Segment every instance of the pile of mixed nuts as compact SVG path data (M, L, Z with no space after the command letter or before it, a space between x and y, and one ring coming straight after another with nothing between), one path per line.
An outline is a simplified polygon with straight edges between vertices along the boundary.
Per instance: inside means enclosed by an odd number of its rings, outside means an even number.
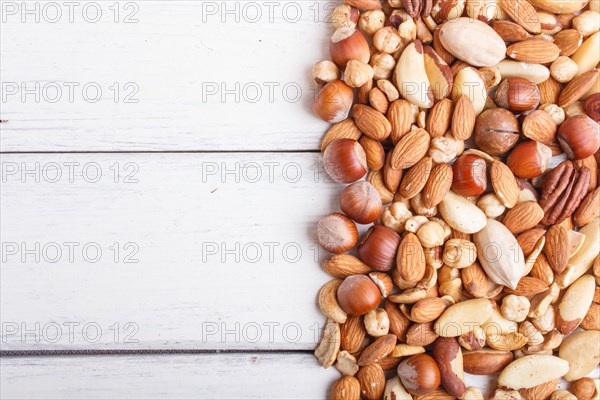
M321 142L325 169L336 182L350 184L341 191L340 211L321 218L316 231L320 246L334 255L325 261L324 270L334 278L321 288L317 301L327 321L316 355L325 369L334 365L344 375L331 388L332 399L484 399L481 389L465 385L464 374L499 375L489 399L591 399L598 395L596 380L587 377L600 363L600 189L598 185L600 154L600 0L456 0L345 0L331 15L336 30L330 44L330 60L318 62L313 69L314 82L321 87L313 103L314 114L333 124ZM373 225L360 239L357 224ZM567 389L556 390L561 377L569 382Z

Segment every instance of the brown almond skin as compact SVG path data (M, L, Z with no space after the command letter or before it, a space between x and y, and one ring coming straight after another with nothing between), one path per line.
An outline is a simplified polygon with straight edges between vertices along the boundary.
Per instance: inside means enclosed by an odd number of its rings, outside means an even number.
M465 372L474 375L491 375L499 372L514 359L513 352L507 351L496 351L487 349L476 351L467 351L463 352L463 363Z

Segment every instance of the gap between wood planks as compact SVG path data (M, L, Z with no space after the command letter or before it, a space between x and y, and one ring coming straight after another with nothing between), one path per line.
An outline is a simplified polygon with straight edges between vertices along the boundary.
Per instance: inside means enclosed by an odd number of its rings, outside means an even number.
M43 356L81 356L124 355L182 355L205 354L286 354L312 354L313 350L285 350L281 349L269 350L265 349L249 350L238 350L234 349L222 350L198 349L124 349L109 349L105 350L83 349L66 350L0 350L0 357L20 357Z

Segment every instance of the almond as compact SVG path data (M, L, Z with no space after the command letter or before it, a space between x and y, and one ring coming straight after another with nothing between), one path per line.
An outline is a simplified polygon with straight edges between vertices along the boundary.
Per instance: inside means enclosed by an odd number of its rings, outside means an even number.
M573 217L573 221L577 226L582 227L586 225L594 219L600 215L600 186L587 195L576 211Z
M379 141L384 140L391 134L391 124L384 115L371 107L364 105L358 104L353 107L353 114L357 127L366 135L371 138Z
M474 351L463 351L463 363L465 372L475 375L491 375L499 372L514 359L513 353L509 351L501 351L484 348L485 349Z
M359 400L360 396L360 385L359 380L352 376L344 376L335 382L331 390L330 395L331 400Z
M593 70L582 74L573 79L561 92L558 105L561 107L566 108L574 104L586 94L594 85L599 76L598 70Z
M377 364L372 364L360 368L356 376L360 385L362 398L366 400L379 400L383 395L385 387L386 381L384 372L381 366Z
M579 48L583 42L583 38L582 34L578 31L574 29L567 29L559 32L554 36L554 43L559 47L561 56L569 57L575 53Z
M401 196L407 199L410 199L414 197L422 191L430 176L433 163L432 157L424 157L408 171L401 181L398 191Z
M536 201L527 201L518 204L513 208L508 211L502 222L513 234L518 234L535 227L542 219L545 213Z
M524 119L522 128L524 136L530 139L544 144L549 146L557 144L556 138L557 126L552 117L548 112L541 110L537 110L528 114Z
M327 132L322 140L321 145L321 151L324 152L328 145L335 140L345 138L350 139L357 140L361 137L362 133L358 128L355 123L353 118L348 118L333 125Z
M443 312L446 308L446 303L443 299L439 298L426 298L421 300L414 305L411 310L411 319L415 322L420 323L424 323L433 321L437 319Z
M470 266L461 270L461 276L464 287L471 295L477 298L481 298L486 296L488 292L489 282L487 276L480 265L477 263L475 263Z
M518 202L520 191L515 176L508 166L500 161L494 161L491 166L490 170L491 182L495 193L502 203L508 208L513 208Z
M411 104L407 100L400 99L392 102L388 110L388 114L387 115L392 127L391 135L391 139L394 144L398 143L403 136L410 132L413 119L413 113Z
M399 341L406 342L406 334L411 324L411 321L403 315L398 306L398 305L390 301L385 301L384 308L388 314L388 318L390 322L390 333L395 334Z
M362 147L365 152L367 161L368 168L373 171L381 170L385 163L385 151L381 142L373 139L365 135L364 135L359 139L359 143Z
M531 271L530 272L531 276L540 280L547 285L551 285L554 281L554 273L545 255L543 253L538 256L535 262Z
M546 231L540 228L534 228L526 231L519 235L517 238L519 245L523 250L524 256L528 257L534 249L540 238L545 235Z
M404 135L396 145L392 154L391 165L393 169L407 169L413 166L425 156L429 148L430 140L430 136L424 129L418 128Z
M369 267L356 257L348 254L341 254L333 256L324 262L324 270L333 277L338 278L344 278L350 276L350 275L365 274L371 271L371 268Z
M450 127L453 110L453 102L449 99L443 99L435 104L429 113L426 126L426 130L429 132L432 138L441 137L447 132Z
M472 136L476 121L476 114L473 105L467 96L463 94L456 103L453 114L452 121L452 135L458 140L464 141L468 139Z
M491 26L499 35L505 42L513 42L522 41L532 36L521 26L513 22L508 21L504 20L494 20Z
M379 88L375 86L369 93L369 104L376 110L385 115L387 113L389 105L389 101L385 93Z
M399 277L403 281L416 283L424 277L426 264L423 248L417 236L412 233L408 233L403 238L398 249L397 257L396 261L397 265L393 272L394 280L397 281Z
M432 170L431 173L422 193L422 200L425 207L430 209L436 207L444 198L450 189L453 179L453 171L451 165L444 163L436 165ZM467 100L469 104L471 103Z
M525 276L519 282L515 289L506 288L505 292L509 294L514 294L520 296L529 297L529 298L544 291L548 289L548 285L544 282L538 278Z
M557 273L563 272L567 266L570 256L570 239L568 230L560 225L553 225L548 231L546 235L546 243L544 249L545 254L552 269Z
M362 317L357 317L349 316L345 323L340 326L340 341L341 349L349 352L350 353L355 353L359 351L366 336L366 331Z
M560 83L550 77L545 81L537 85L540 91L540 104L557 104L559 99L560 94L562 87Z
M382 359L388 355L393 351L397 341L397 337L393 334L388 334L379 338L365 349L358 360L357 364L360 366L364 366L374 364L378 362Z
M555 379L528 389L522 389L518 392L527 400L545 400L549 398L556 388L560 380L559 379Z
M502 10L506 12L514 21L528 31L528 32L536 34L541 32L541 24L535 9L527 0L511 0L507 1L503 0L500 3Z
M536 38L532 38L519 42L517 42L508 47L506 51L507 56L518 61L539 64L544 64L553 62L560 56L560 49L554 44L545 40Z
M427 346L431 344L436 340L438 336L433 329L433 322L427 323L417 323L412 325L407 332L407 336L406 343L413 346Z

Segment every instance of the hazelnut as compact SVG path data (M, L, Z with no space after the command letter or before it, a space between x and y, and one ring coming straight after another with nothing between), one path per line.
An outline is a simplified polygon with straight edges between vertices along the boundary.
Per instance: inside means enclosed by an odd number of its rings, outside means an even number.
M518 296L513 294L508 294L502 301L501 312L505 318L511 321L517 322L521 322L525 320L529 312L530 306L530 302L526 297L522 296Z
M382 214L381 221L385 226L395 231L400 233L404 231L405 224L407 220L411 218L413 215L406 204L402 202L395 202L384 210Z
M371 57L370 64L373 68L374 74L374 78L378 80L381 79L389 79L392 75L396 62L392 55L385 53L376 53Z
M417 215L413 217L412 217L407 220L406 221L405 226L405 230L409 232L414 233L416 234L420 228L424 225L429 222L428 218L425 216L421 215Z
M326 122L333 123L340 122L347 118L353 103L354 97L352 89L343 82L338 80L335 80L328 83L320 89L312 104L312 109L315 114Z
M352 139L336 139L326 148L323 157L324 168L333 180L339 183L351 183L359 180L366 174L367 168L366 153L360 144L356 141Z
M478 196L484 193L487 187L487 165L485 159L473 154L466 154L457 159L453 166L453 180L451 189L456 193L465 197L474 196Z
M386 311L382 308L378 308L370 311L364 316L364 322L366 330L368 334L374 337L380 337L388 334L390 325L390 322Z
M485 110L477 119L475 130L475 141L479 149L493 156L501 156L507 152L515 146L519 138L519 124L516 118L510 111L500 108Z
M332 213L320 219L317 228L317 237L319 245L326 250L335 254L341 254L351 249L355 246L358 239L358 231L354 222L344 215L339 213Z
M600 148L600 131L599 124L590 118L584 115L578 115L569 118L561 125L558 131L558 140L562 148L570 159L581 160L595 154Z
M565 56L561 56L551 64L550 69L551 75L557 82L564 83L571 81L578 74L579 70L578 64L574 62L571 58Z
M369 46L365 38L361 32L352 28L340 28L333 34L330 45L330 52L332 61L339 67L344 70L349 60L356 60L364 63L368 63L370 56L370 51Z
M318 85L323 85L335 80L338 80L340 76L340 71L338 67L331 61L327 60L323 60L315 64L312 69L312 75L314 82Z
M440 246L444 245L445 233L443 226L438 223L439 222L429 221L420 227L417 232L417 236L424 248L431 248Z
M360 224L369 224L375 222L381 213L382 209L381 197L373 185L365 181L360 181L350 185L343 190L340 199L340 207L342 211L356 222Z
M397 30L392 27L384 27L376 32L373 38L373 44L376 49L381 52L392 54L399 50L402 42L402 40Z
M430 393L439 387L441 379L439 369L435 361L431 356L424 354L419 354L410 357L401 362L397 370L398 375L407 391L413 395L418 396L424 396Z
M576 396L578 400L591 400L595 397L597 390L595 383L593 379L588 377L584 377L579 379L572 383L571 387L572 393Z
M355 60L350 60L347 64L344 74L344 81L348 86L356 88L363 86L364 84L373 79L374 73L373 68L368 64Z
M358 254L362 261L375 270L385 272L391 270L394 264L398 247L400 243L400 235L391 229L381 225L375 225L369 229L362 239L357 249Z
M587 115L591 118L596 122L600 122L600 93L594 93L587 98L584 104Z
M360 13L358 9L347 4L341 4L335 8L331 16L331 20L335 28L335 29L346 28L355 28L359 19L359 15Z
M527 111L535 109L540 103L541 96L540 91L537 85L527 79L518 77L512 77L504 80L498 87L495 97L495 101L498 106L504 108L517 112Z
M363 315L374 309L378 306L382 299L380 290L374 282L368 277L364 275L353 275L344 279L337 292L338 301L343 310L348 314L352 316L358 316Z
M507 165L515 175L515 176L526 179L532 179L540 176L545 172L549 165L552 155L552 149L549 147L541 143L533 141L528 141L520 144L512 151L507 160Z
M372 36L378 31L384 27L385 18L385 13L381 10L373 10L369 11L366 11L361 14L358 22L359 28L367 34Z

